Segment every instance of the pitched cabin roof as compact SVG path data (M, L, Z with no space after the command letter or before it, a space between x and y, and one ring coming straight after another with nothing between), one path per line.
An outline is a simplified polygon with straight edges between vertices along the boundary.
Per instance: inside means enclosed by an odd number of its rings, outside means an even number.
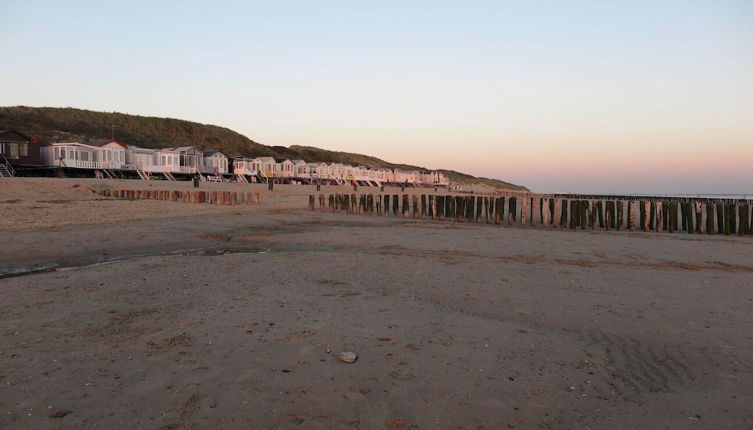
M208 151L203 151L203 156L206 157L210 157L219 154L225 157L225 158L229 158L225 153L219 150L206 150Z
M202 155L203 151L195 146L184 146L180 147L177 147L169 148L175 151L183 153L187 153L195 155Z
M0 130L0 142L13 142L28 143L34 141L34 139L15 130L11 129L4 130Z
M110 143L114 143L124 148L124 149L128 149L128 145L125 144L117 140L113 139L109 139L105 140L99 140L87 141L86 144L93 146L100 147L104 146Z
M307 164L305 161L301 160L291 160L292 163L296 165Z
M144 153L149 152L154 153L156 149L138 147L136 146L130 146L129 145L128 150L136 152L140 152Z
M265 162L275 162L275 159L272 157L257 157L258 160Z
M71 146L80 147L89 150L95 150L98 148L95 146L78 142L55 142L50 144L50 146Z

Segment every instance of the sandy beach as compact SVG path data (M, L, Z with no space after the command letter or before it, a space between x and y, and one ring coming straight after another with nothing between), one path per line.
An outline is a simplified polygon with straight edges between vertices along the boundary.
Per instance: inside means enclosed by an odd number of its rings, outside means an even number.
M275 429L536 429L753 428L753 240L749 237L630 232L548 230L306 211L311 186L278 185L270 192L263 185L201 183L202 189L260 191L263 204L222 206L163 201L128 201L101 197L91 190L131 186L188 190L186 182L0 178L0 273L17 275L0 278L0 429L129 428L178 429L228 428ZM336 355L347 350L359 355L354 363L342 363Z

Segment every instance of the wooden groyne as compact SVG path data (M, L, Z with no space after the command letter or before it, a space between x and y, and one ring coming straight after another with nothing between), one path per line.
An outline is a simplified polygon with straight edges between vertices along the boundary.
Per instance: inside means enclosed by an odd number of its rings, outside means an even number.
M96 194L106 197L111 197L129 200L157 200L178 202L222 205L263 204L263 194L256 192L209 191L154 190L140 189L125 190L127 189L111 190L107 189L105 190L95 190Z
M575 199L520 195L516 196L423 195L353 194L310 195L308 209L313 210L365 215L387 216L418 219L447 220L455 222L526 226L580 230L589 229L666 232L684 232L695 234L753 235L753 201L699 198L655 198L587 199Z

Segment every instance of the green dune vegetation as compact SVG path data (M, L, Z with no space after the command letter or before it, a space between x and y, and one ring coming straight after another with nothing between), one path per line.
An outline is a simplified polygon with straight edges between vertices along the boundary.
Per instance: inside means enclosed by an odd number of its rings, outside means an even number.
M112 112L101 112L72 108L61 108L16 106L12 107L0 107L0 129L14 129L38 139L42 144L65 141L84 141L111 138L114 129L116 139L127 144L148 148L180 146L196 146L203 149L218 149L231 156L271 156L277 158L302 159L308 162L335 162L377 168L381 167L411 170L424 167L388 162L372 156L297 145L288 147L264 145L228 128L171 118L151 117ZM524 187L495 179L481 178L450 170L442 170L453 183L468 185L481 184L500 189L528 190Z

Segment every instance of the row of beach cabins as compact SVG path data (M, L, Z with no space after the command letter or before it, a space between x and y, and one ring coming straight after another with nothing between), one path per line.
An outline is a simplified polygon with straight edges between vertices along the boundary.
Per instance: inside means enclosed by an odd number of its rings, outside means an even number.
M32 140L17 132L0 131L0 163L6 163L6 170L12 170L14 164L29 167L37 166L73 174L91 175L108 178L129 178L178 180L196 177L209 181L234 181L248 183L270 183L325 184L339 185L348 184L368 186L396 185L445 187L450 184L444 173L438 171L373 168L330 162L308 162L300 160L276 159L272 157L231 157L219 150L202 150L194 146L174 147L151 149L127 145L116 140L109 140L94 142L61 142L35 148ZM19 143L15 145L10 138L15 138ZM32 154L36 148L38 155Z

